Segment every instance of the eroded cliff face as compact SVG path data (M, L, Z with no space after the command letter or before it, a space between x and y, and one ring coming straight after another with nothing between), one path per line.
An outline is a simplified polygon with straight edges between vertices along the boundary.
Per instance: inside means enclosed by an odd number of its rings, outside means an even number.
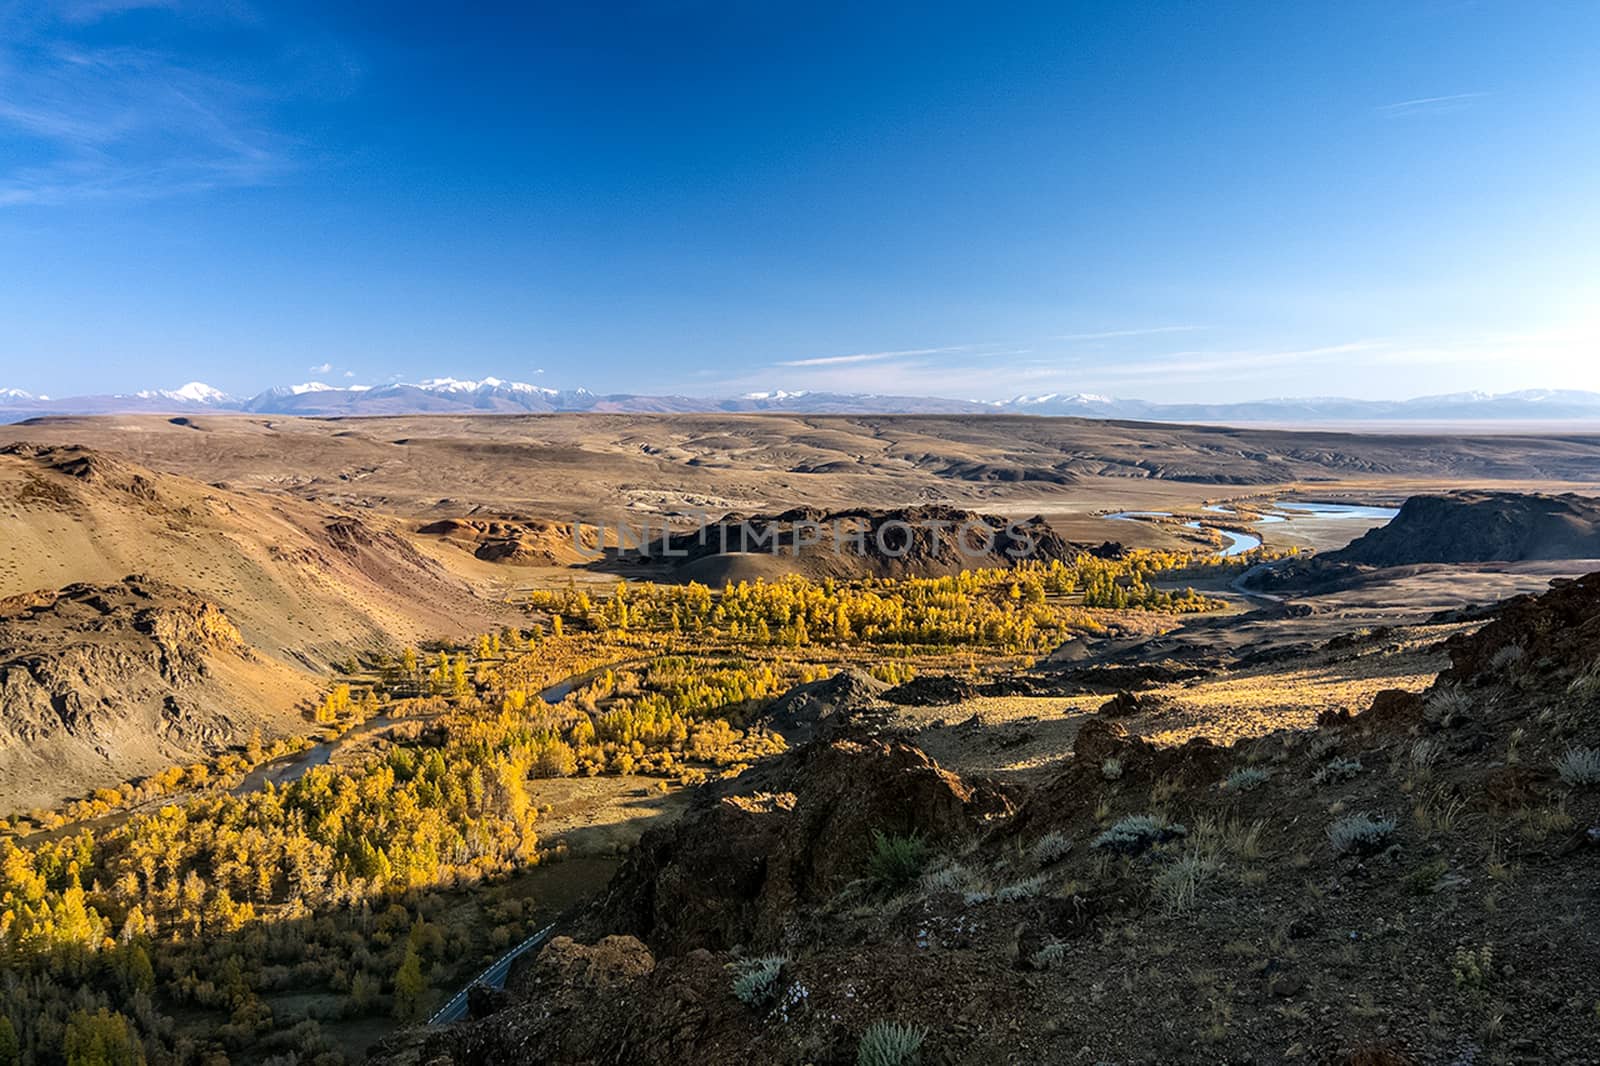
M126 770L125 777L146 771L149 760L189 758L234 742L257 726L273 732L273 709L308 685L278 677L285 669L252 652L224 611L214 603L157 580L135 575L113 584L81 584L0 600L0 773L25 776L30 768L58 767L68 771L85 763ZM278 687L280 698L264 705L255 700L257 686Z

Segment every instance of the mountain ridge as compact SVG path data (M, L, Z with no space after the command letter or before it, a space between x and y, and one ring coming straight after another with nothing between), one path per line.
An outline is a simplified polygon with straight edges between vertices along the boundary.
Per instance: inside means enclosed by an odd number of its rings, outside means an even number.
M238 413L322 417L347 417L443 413L736 413L769 411L801 414L1022 414L1168 422L1220 422L1545 421L1600 420L1600 393L1577 390L1530 389L1504 393L1464 392L1394 400L1364 400L1341 397L1293 397L1217 403L1160 403L1088 393L1019 395L1001 402L907 395L772 389L722 397L673 394L596 393L584 388L560 389L493 377L474 380L445 376L413 382L337 386L318 381L273 386L248 397L233 396L197 380L173 389L146 389L127 394L80 395L53 399L12 388L0 388L0 423L51 415Z

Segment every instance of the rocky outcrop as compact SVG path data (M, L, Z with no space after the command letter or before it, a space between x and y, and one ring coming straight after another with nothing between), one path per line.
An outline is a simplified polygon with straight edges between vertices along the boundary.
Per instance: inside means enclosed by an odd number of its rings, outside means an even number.
M1503 681L1519 675L1534 674L1539 685L1569 686L1580 677L1600 678L1600 572L1575 580L1558 582L1550 591L1538 596L1522 595L1500 605L1496 618L1479 630L1454 637L1446 644L1453 664L1439 679L1445 684L1477 684Z
M603 938L593 945L584 945L564 936L555 937L535 957L531 965L514 971L507 983L507 991L526 998L539 996L551 1010L585 1009L592 997L629 984L652 971L657 963L649 949L635 937L611 935Z
M1086 550L1061 538L1040 515L1016 521L940 505L890 509L862 508L831 512L816 508L797 508L775 515L728 514L702 530L668 536L640 551L623 553L599 566L668 562L668 576L714 584L743 575L738 567L756 556L787 570L817 577L891 577L948 575L975 568L1012 566L1023 559L1046 562Z
M160 731L185 728L182 692L207 678L213 655L243 657L249 654L237 629L214 604L137 575L112 586L77 585L0 601L0 745L39 741L59 732L89 739L113 727L126 702L159 693L165 711Z
M1425 563L1451 563L1600 558L1600 501L1572 494L1558 496L1526 493L1468 492L1445 495L1418 495L1407 499L1397 516L1386 525L1369 531L1342 550L1319 557L1323 565L1354 564L1383 567Z
M882 702L886 686L861 671L846 669L828 678L795 686L772 703L761 714L758 722L783 736L790 745L799 745L818 737L832 737L871 717L871 709Z
M417 530L421 534L438 537L467 551L483 561L518 565L555 566L584 561L600 553L599 535L594 527L580 526L575 533L572 523L504 518L448 518L424 524Z
M120 492L147 502L156 502L159 498L153 479L137 467L115 456L74 446L47 445L19 442L0 446L0 455L12 455L33 460L42 467L88 485Z
M958 677L947 675L923 675L884 691L883 697L886 701L903 706L943 706L961 703L977 695L978 690L976 686Z
M874 833L915 834L934 844L973 835L990 819L1010 812L1009 800L944 770L921 750L901 742L839 740L814 744L787 755L726 795L716 796L669 827L648 832L584 923L591 929L635 935L661 954L677 954L698 947L725 950L736 945L776 945L784 939L786 925L801 906L829 898L864 873Z
M206 750L232 741L251 718L250 708L237 706L219 670L235 680L262 665L223 610L213 603L145 576L132 576L110 586L82 584L0 600L0 757L0 765L11 766L14 760L73 759L75 753L100 760L165 751L175 755Z

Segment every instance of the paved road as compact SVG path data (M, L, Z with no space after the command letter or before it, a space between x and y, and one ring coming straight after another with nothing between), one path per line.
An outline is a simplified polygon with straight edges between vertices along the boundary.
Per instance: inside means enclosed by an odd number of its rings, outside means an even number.
M555 929L555 923L551 923L505 953L466 985L427 1022L430 1027L458 1021L466 1016L469 993L472 987L482 984L498 989L503 988L511 966L517 958L543 943Z

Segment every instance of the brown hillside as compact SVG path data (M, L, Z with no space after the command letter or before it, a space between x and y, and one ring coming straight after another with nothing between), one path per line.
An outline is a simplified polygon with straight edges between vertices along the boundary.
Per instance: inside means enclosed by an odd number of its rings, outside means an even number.
M320 685L299 671L253 652L218 605L151 578L136 576L109 585L79 585L0 600L0 782L0 798L9 807L23 807L58 799L64 782L111 783L196 759L259 729L268 736L298 727L297 702L314 696Z
M208 688L192 727L148 716L160 683L179 693L179 675L144 673L124 704L107 692L116 668L97 651L84 664L82 707L95 709L92 723L67 731L80 754L61 774L26 780L18 774L0 774L0 800L59 798L154 768L157 753L198 752L202 747L243 741L255 723L297 728L285 709L326 682L328 665L360 650L481 631L507 619L507 608L478 597L466 582L414 547L398 523L375 516L343 514L280 495L247 495L146 469L125 460L76 447L9 445L0 450L0 597L15 598L7 624L7 647L52 664L53 676L68 677L71 657L108 645L109 633L133 634L115 609L64 660L56 646L81 616L132 574L147 575L121 597L145 595L180 605L203 601L222 615L254 660L224 654L216 660L236 665L234 687ZM52 696L22 695L13 680L12 696L0 718L0 737L41 736L40 709L80 683L43 684ZM12 757L22 763L47 757L22 747ZM130 715L124 724L108 720L119 705ZM54 605L50 610L21 609L25 602ZM237 707L223 707L224 691L237 697Z
M1425 693L1383 692L1364 715L1328 714L1316 730L1278 732L1225 747L1197 739L1179 747L1154 746L1101 719L1082 726L1065 771L1011 802L944 770L902 740L822 738L711 791L674 826L650 831L591 911L513 975L508 996L485 999L479 1019L387 1040L372 1057L387 1063L677 1063L687 1061L851 1064L873 1022L899 1021L923 1033L922 1062L1339 1063L1591 1062L1600 1036L1600 945L1593 887L1600 872L1600 674L1593 640L1600 623L1600 574L1510 604L1490 626L1450 644L1453 666ZM771 982L740 1000L733 978L767 955ZM873 829L902 841L886 852Z

